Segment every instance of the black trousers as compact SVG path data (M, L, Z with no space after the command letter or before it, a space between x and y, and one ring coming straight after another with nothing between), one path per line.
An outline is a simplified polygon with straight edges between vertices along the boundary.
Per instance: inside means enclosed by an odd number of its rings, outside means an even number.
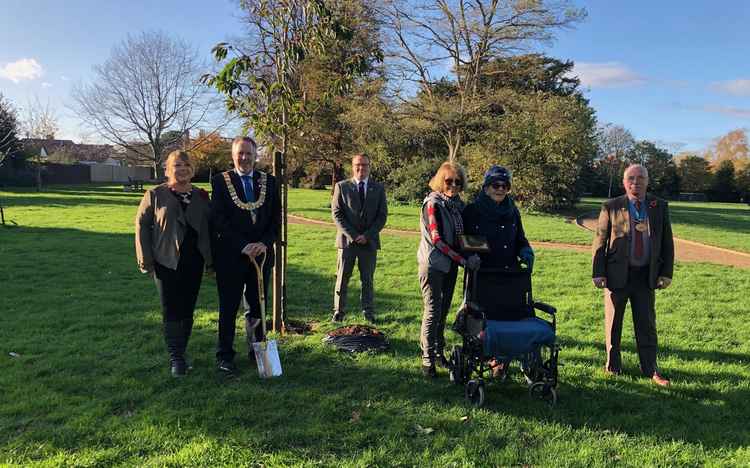
M162 306L162 314L164 322L171 321L192 320L196 303L202 280L204 267L204 260L197 250L182 252L180 258L177 269L173 270L158 263L154 264L154 279Z
M248 317L261 318L257 274L254 266L247 259L233 268L217 268L216 275L216 280L219 299L219 334L216 354L217 360L233 360L235 355L233 344L235 335L237 311L242 303L244 315ZM273 255L268 255L263 270L265 296L268 297L268 290L273 262ZM262 327L256 327L257 339L262 339Z

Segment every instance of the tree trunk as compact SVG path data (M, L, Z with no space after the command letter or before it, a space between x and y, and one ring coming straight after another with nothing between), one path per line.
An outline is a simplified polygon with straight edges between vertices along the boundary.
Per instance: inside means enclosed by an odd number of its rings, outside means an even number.
M448 160L452 163L456 163L457 155L459 151L461 142L461 136L457 131L456 134L449 134L445 136L445 138L448 148Z
M37 165L36 178L36 184L37 192L41 192L42 190L42 181L41 170L42 164L41 166L41 161L38 161L36 167Z
M286 282L287 278L287 243L288 239L287 228L288 198L287 164L286 155L288 143L288 132L286 126L287 115L285 107L282 111L282 149L281 153L276 152L274 158L274 173L278 182L281 207L280 234L275 247L274 277L273 330L282 334L285 330L285 322L287 311Z
M163 170L160 163L161 157L160 158L161 152L161 148L151 145L152 155L153 166L154 172L154 176L157 181L161 181L163 174Z
M282 302L281 298L282 284L282 258L283 212L283 206L279 214L279 223L280 229L279 236L274 245L275 252L273 276L273 322L272 329L278 332L277 324L281 316ZM273 173L276 178L277 184L277 199L283 203L282 194L282 157L281 152L274 151L273 168Z

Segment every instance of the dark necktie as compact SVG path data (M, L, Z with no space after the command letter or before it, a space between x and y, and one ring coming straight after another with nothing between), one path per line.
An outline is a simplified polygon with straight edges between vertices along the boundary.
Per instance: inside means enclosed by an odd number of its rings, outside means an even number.
M635 231L635 240L634 255L636 259L640 259L643 255L643 233L637 228L640 223L634 223ZM638 215L638 220L640 221L641 202L636 199L635 204L636 211Z
M252 180L251 176L247 175L242 175L241 178L246 198L246 202L251 203L255 201L254 193L252 184Z
M360 181L358 185L359 196L360 206L362 210L364 210L365 196L365 194L364 181Z

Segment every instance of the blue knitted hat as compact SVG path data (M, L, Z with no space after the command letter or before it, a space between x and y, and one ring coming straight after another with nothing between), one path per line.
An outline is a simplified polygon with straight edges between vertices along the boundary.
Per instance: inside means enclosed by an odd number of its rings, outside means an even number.
M495 182L505 182L510 188L512 177L511 173L505 168L501 166L494 165L485 173L484 177L483 188L485 188L491 184Z

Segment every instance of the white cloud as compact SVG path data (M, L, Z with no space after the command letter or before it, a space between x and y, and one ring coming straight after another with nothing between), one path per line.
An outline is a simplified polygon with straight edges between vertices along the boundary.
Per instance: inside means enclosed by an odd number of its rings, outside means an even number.
M41 82L41 87L44 88L49 88L53 86L51 83L47 82L43 82L42 84Z
M732 117L745 118L750 118L750 109L737 108L733 107L726 106L712 105L703 107L705 111L714 113L718 113Z
M712 83L712 88L717 91L737 96L750 96L750 79L735 79L737 80L732 80Z
M582 85L592 88L608 88L633 86L642 84L647 80L618 62L604 62L600 63L584 62L577 62L571 75L577 76L581 81Z
M60 78L62 81L69 81L69 78L67 76L63 75L61 75Z
M24 58L13 62L8 63L1 67L0 68L0 78L5 78L17 83L23 80L33 80L39 78L43 73L43 67L34 59Z

